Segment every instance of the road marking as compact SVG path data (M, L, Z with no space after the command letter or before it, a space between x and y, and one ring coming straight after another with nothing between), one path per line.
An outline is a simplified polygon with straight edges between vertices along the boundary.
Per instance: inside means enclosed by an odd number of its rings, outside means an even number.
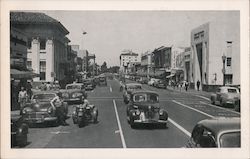
M185 134L190 137L191 137L191 133L181 126L174 121L172 119L168 118L169 122L170 122L179 129Z
M112 92L112 87L110 85L110 92Z
M210 101L210 99L206 97L198 95L194 95L196 96L204 99Z
M122 143L123 148L127 148L123 133L122 128L121 126L119 117L117 109L115 100L113 100L113 103L114 107L117 120L119 130Z
M240 114L240 113L232 110L220 107L210 104L200 101L200 103L205 104L212 107L220 109L231 112L237 114L241 115Z
M200 113L207 116L211 118L214 118L214 116L213 116L201 111L191 107L181 103L174 100L172 100L173 102L182 106L190 109Z

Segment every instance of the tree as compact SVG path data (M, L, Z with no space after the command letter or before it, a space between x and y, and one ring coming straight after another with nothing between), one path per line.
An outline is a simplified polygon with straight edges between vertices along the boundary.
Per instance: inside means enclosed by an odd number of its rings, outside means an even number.
M107 64L104 60L104 62L101 66L101 72L106 72L107 70Z

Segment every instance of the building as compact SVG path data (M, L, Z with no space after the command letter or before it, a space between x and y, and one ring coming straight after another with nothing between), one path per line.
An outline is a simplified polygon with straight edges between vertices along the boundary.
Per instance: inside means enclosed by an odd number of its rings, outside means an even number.
M222 19L218 19L204 24L196 28L191 31L191 58L192 62L191 75L191 79L196 89L196 85L195 83L199 80L201 84L201 88L204 90L210 90L218 85L223 85L224 80L226 85L240 85L240 30L239 15L236 16L232 16ZM223 74L223 62L222 58L224 54L225 58L225 64L224 62L225 70L225 74Z
M60 22L50 17L43 13L25 12L11 12L10 15L11 26L21 30L26 33L27 37L27 44L28 48L27 53L27 67L33 70L34 73L40 74L40 77L34 78L33 81L48 81L61 80L65 77L65 73L69 65L67 58L67 46L70 41L66 36L69 32Z
M27 60L27 35L23 31L12 26L11 25L10 34L10 61L11 69L26 70L27 70L26 64Z
M130 50L124 50L122 54L120 56L120 71L124 73L128 73L127 70L127 69L129 65L129 63L138 62L140 62L140 58L137 53L135 53Z
M184 52L184 79L185 81L190 82L191 78L191 70L190 72L191 64L191 60L190 62L191 58L190 60L191 52L191 48L189 47L187 47Z
M142 76L149 78L149 73L153 71L153 67L152 56L152 54L153 56L152 51L148 51L142 54L141 55L141 66L139 71L139 75Z

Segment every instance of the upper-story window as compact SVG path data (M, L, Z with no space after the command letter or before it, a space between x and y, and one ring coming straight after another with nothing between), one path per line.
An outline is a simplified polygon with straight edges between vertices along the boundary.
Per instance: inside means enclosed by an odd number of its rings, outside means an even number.
M45 50L46 48L46 40L42 39L40 41L40 50Z
M232 58L231 57L227 57L227 66L231 67L229 66L231 66L231 62Z

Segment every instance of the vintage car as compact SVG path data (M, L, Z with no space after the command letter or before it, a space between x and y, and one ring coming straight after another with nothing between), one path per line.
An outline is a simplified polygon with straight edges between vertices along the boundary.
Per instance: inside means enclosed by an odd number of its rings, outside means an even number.
M85 88L85 90L92 90L96 87L95 86L94 80L89 78L90 79L83 79L83 83Z
M28 124L26 124L23 120L22 116L15 114L11 114L11 147L16 147L14 146L23 147L27 145L27 141L28 137L27 138L28 130Z
M235 102L239 99L240 99L240 94L238 88L234 87L224 86L223 87L219 87L216 91L214 95L213 93L211 96L211 103L213 104L217 104L224 107L229 105L234 106L235 106Z
M240 122L240 118L215 118L211 119L206 119L201 121L197 123L192 132L191 136L186 145L187 148L226 148L237 147L241 147L241 137Z
M83 98L87 98L87 93L85 91L85 87L83 83L74 83L70 84L67 84L65 88L67 89L59 91L62 93L62 98L63 98L65 102L71 103L75 102L73 103L81 103Z
M165 127L167 127L168 118L168 114L166 110L162 109L159 104L159 97L157 93L152 91L136 91L131 94L131 96L130 101L127 107L127 119L132 129L133 128L134 128L136 124L140 123L151 124L161 124Z
M123 96L124 102L126 105L129 101L130 96L132 92L138 90L142 90L142 85L138 83L128 83L124 85L123 92Z
M107 86L107 77L106 79L105 75L100 75L99 78L98 83L99 81L98 85L101 86Z
M154 86L158 88L166 88L167 85L165 80L159 79L161 80L158 80L154 82Z
M58 118L56 113L56 109L54 105L51 101L56 97L57 97L57 92L52 92L40 91L42 92L37 92L32 96L31 101L31 102L26 104L26 105L20 112L23 117L23 120L28 123L35 123L33 124L40 123L44 123L56 125L58 124ZM68 111L68 104L61 99L59 104L63 105L62 106L65 117L67 117Z

